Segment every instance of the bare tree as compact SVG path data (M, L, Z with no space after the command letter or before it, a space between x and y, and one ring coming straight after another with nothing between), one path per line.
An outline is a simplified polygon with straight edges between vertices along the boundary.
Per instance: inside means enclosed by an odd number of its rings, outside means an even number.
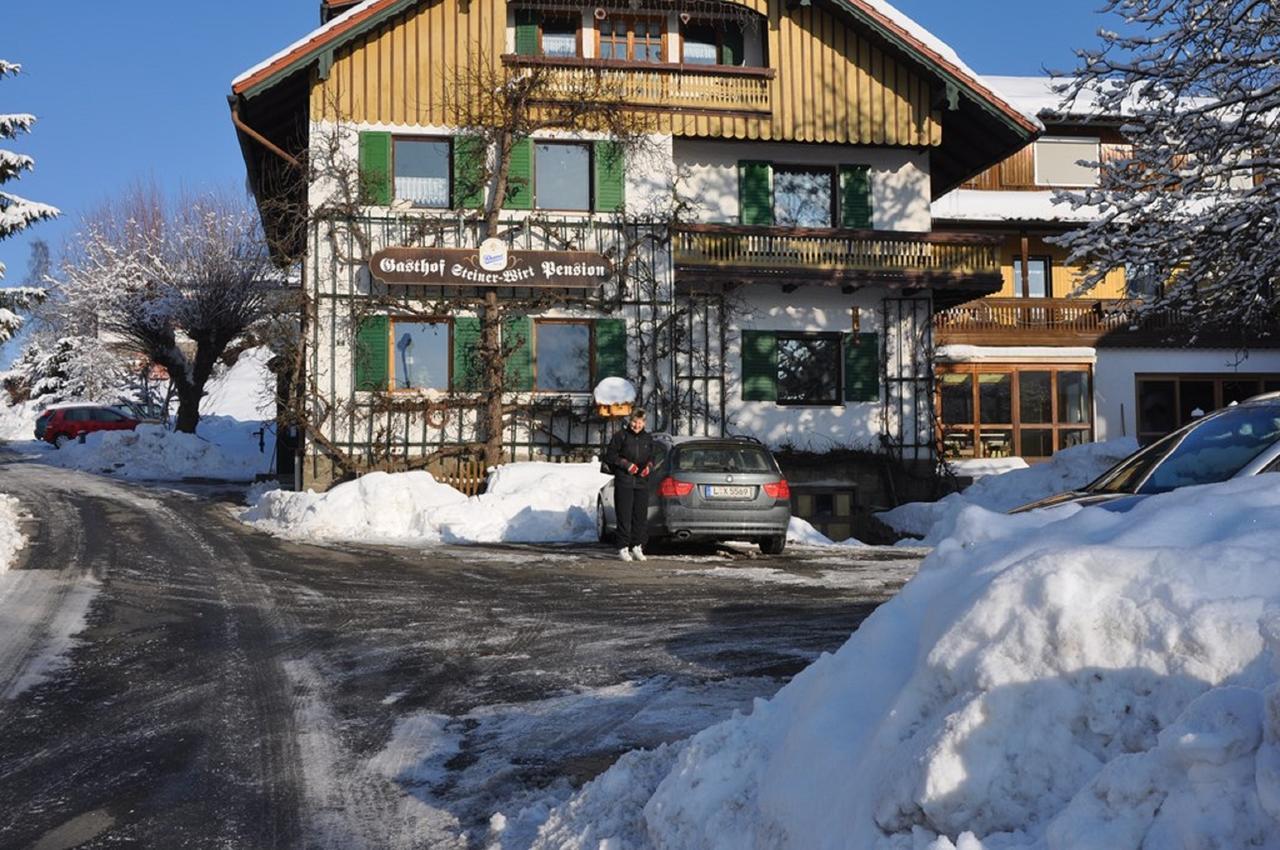
M112 334L167 370L179 401L175 429L193 434L199 420L199 404L216 362L230 343L267 314L282 286L282 276L273 265L254 212L223 195L207 194L168 202L153 190L138 188L116 203L108 203L87 217L56 283L56 296L79 313L95 312L102 332Z
M536 211L521 214L516 225L504 211L511 193L534 190L511 172L512 155L524 138L552 132L605 138L621 157L646 153L648 121L629 107L604 74L586 73L566 78L539 64L511 67L483 63L454 74L446 109L459 134L455 142L473 150L469 172L455 175L455 195L475 201L451 215L392 209L406 244L448 247L463 233L514 240L513 227L552 250L583 250L582 229ZM532 341L504 339L501 330L508 316L533 314L570 301L561 290L539 289L503 293L455 291L437 298L393 292L371 280L370 292L358 302L359 317L392 311L404 321L470 311L480 316L479 374L472 392L450 394L449 400L382 398L387 413L417 412L430 418L444 409L472 408L479 413L476 438L409 461L384 454L355 459L325 437L326 427L351 414L307 380L285 407L294 423L304 425L320 450L348 475L367 468L403 468L426 465L443 455L475 455L491 466L503 460L505 427L517 416L528 421L557 401L546 397L513 399L509 389L508 363L518 347ZM371 193L352 153L354 130L340 126L329 132L314 133L305 169L299 169L321 200L303 217L327 236L326 251L354 275L366 266L379 244L365 222ZM574 304L615 312L627 298L658 297L657 289L670 283L646 256L669 257L670 227L682 217L685 207L672 195L649 208L629 215L623 208L595 215L619 235L606 250L618 279L604 292L574 297ZM669 317L648 317L640 357L655 363L670 348L657 342L673 335ZM307 322L315 313L305 296L299 306ZM299 350L293 355L297 374L301 374L302 358Z
M1122 130L1133 150L1100 163L1101 177L1098 188L1064 194L1072 203L1097 207L1097 219L1061 240L1072 250L1072 261L1088 264L1082 290L1098 285L1113 268L1126 268L1131 280L1150 294L1149 309L1171 310L1187 318L1193 330L1232 329L1244 334L1275 334L1280 298L1275 285L1280 272L1280 155L1275 144L1280 126L1280 67L1274 59L1280 32L1280 12L1273 3L1237 0L1108 0L1103 10L1122 19L1119 26L1102 30L1100 49L1078 51L1082 63L1073 79L1061 87L1067 111L1124 118Z

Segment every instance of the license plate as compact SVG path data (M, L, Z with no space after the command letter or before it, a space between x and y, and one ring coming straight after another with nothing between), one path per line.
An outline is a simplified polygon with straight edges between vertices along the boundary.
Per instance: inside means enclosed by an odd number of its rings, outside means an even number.
M750 499L755 497L755 486L749 486L717 485L706 485L705 493L708 498L719 499Z

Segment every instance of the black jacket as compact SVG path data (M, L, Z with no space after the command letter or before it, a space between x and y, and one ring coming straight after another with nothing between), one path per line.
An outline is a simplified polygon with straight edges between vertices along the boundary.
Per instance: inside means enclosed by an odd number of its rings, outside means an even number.
M633 432L629 427L624 427L611 439L605 454L605 460L613 471L615 476L615 486L641 489L648 486L649 479L638 474L632 475L628 469L633 463L641 471L652 462L654 454L653 435L647 431Z

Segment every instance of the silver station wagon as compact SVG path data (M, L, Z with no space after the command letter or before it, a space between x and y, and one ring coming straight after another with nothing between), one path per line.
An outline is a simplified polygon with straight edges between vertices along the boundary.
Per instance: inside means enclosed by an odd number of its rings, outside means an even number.
M650 481L649 528L650 539L686 541L745 541L757 543L764 554L782 554L791 517L790 488L771 453L760 442L749 438L693 438L654 434L655 457ZM600 490L597 507L597 531L601 542L611 542L615 531L614 485L611 481Z

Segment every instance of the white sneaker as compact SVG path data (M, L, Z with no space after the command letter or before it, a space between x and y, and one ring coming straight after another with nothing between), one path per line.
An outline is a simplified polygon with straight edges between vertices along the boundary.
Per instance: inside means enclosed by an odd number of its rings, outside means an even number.
M618 550L619 558L623 561L633 561L632 551L627 548L622 548Z
M630 551L631 559L642 562L648 560L640 545L635 547L632 547Z

